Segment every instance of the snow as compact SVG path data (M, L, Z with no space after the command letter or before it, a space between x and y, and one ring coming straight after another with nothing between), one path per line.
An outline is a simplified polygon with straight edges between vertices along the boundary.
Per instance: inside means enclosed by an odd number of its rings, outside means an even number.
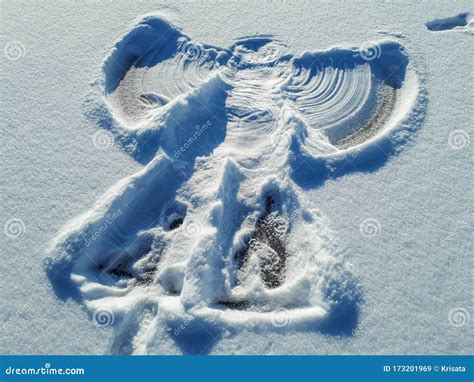
M2 235L2 347L5 353L252 353L336 353L468 353L473 345L467 326L451 326L449 320L452 309L472 309L471 241L472 203L469 170L472 159L472 101L467 84L472 77L472 35L467 26L444 33L430 32L424 23L471 11L469 3L443 4L394 3L350 4L318 2L298 6L257 3L247 6L220 3L218 12L212 3L177 3L171 6L147 3L86 2L83 7L40 5L34 9L7 2L2 4L4 56L2 70L4 116L2 122L2 206L5 228L20 218L20 235ZM13 61L11 47L12 40L25 51ZM149 49L149 41L164 33L169 37ZM395 69L397 75L388 81L383 74ZM139 65L130 65L135 56L144 56Z

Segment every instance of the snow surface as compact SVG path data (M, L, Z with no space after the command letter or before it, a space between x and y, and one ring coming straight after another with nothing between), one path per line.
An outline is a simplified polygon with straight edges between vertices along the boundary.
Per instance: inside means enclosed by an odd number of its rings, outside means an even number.
M205 3L178 2L165 6L151 2L125 3L94 1L72 6L41 3L33 9L18 2L2 3L2 43L5 48L2 63L2 215L5 229L2 239L2 353L203 353L260 354L283 353L469 353L474 348L469 325L452 325L452 310L472 311L472 188L469 176L472 163L472 96L472 30L467 26L440 33L427 30L428 22L472 11L472 4L394 3L292 2ZM12 57L12 47L20 48L20 58Z

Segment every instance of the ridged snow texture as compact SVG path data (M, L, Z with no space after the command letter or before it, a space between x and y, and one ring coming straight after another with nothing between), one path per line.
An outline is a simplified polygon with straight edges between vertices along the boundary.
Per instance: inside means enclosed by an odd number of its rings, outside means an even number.
M174 340L183 353L206 353L220 336L239 330L317 330L330 335L350 335L356 327L361 296L356 277L351 274L342 253L334 243L334 235L314 200L308 200L306 191L323 185L326 180L358 171L372 171L381 166L404 142L396 134L403 129L412 129L418 119L419 83L403 46L394 40L372 42L360 49L338 48L295 56L287 53L286 46L269 36L240 39L227 49L199 44L160 17L147 17L121 39L104 62L104 82L99 81L87 104L87 114L128 153L145 167L117 184L89 211L65 228L54 243L47 273L59 297L81 300L94 319L105 311L115 327L112 353L146 353L156 351L158 342Z

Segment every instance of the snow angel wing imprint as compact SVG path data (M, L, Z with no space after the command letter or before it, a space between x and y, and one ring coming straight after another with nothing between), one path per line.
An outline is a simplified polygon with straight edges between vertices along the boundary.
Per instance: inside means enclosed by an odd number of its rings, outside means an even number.
M53 243L47 272L58 297L82 300L89 312L108 311L114 318L116 339L112 352L150 352L154 338L165 335L159 328L172 327L184 319L209 329L209 323L237 328L251 322L257 327L278 328L289 325L296 330L306 330L317 322L319 330L333 334L348 334L356 327L360 294L357 282L336 245L328 222L306 191L347 172L344 167L349 160L358 166L389 155L394 133L409 116L417 98L417 80L401 43L387 40L359 49L339 48L296 56L286 53L286 46L270 36L249 37L237 40L229 49L199 44L162 18L150 16L140 22L116 44L103 66L104 80L95 84L97 90L87 102L87 116L114 137L115 143L145 167L116 184L87 212L64 228ZM179 348L191 351L184 335L174 339ZM200 337L193 328L188 342ZM374 147L382 153L373 156Z

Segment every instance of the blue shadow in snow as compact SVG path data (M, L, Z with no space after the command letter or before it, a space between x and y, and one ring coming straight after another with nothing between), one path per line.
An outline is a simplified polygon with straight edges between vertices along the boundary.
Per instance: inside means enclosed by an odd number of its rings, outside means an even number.
M292 142L292 154L290 159L291 173L292 178L302 189L311 189L323 186L326 181L330 179L335 179L352 173L363 172L374 172L384 166L389 159L397 153L397 146L387 139L370 146L366 147L354 157L350 156L344 157L337 157L330 159L313 157L303 152L299 143L295 141Z
M345 155L330 157L313 157L304 150L296 139L292 140L290 162L292 179L302 188L309 189L322 186L327 180L337 178L354 172L374 172L384 166L389 159L397 153L397 148L407 140L401 138L394 142L386 137L370 145L363 147L352 155ZM399 89L405 80L407 67L409 60L402 46L395 42L387 41L374 48L375 54L379 57L369 62L373 76L394 89ZM321 67L331 67L344 70L354 69L357 65L367 64L358 51L343 49L334 49L327 52L306 53L294 61L297 65L310 69L313 75L317 75Z
M121 41L116 44L112 54L108 57L104 63L103 68L105 75L105 90L106 94L110 94L116 89L120 82L131 67L152 67L176 55L179 49L183 49L183 43L194 44L191 39L165 20L155 16L146 18L143 20L124 37ZM219 53L225 51L221 49L210 45L202 45L195 49L206 49L207 60L224 64L228 57Z
M71 280L72 271L77 260L91 254L97 254L93 262L105 267L111 262L107 258L117 258L125 254L130 261L136 261L147 252L147 248L136 245L139 236L139 232L157 226L171 206L177 206L176 197L181 186L191 178L194 173L194 163L197 157L210 155L226 138L227 120L225 109L227 93L225 87L220 83L208 83L196 94L188 98L186 103L179 104L170 112L166 126L150 132L151 136L135 136L135 149L131 154L138 162L147 163L153 159L160 147L166 155L156 162L150 164L148 170L140 177L133 179L132 183L115 198L108 209L106 215L115 217L111 223L106 223L106 216L73 234L60 246L63 252L60 257L47 261L46 272L57 296L61 299L71 298L80 300L80 296L76 286ZM87 275L104 283L114 283L114 278L100 277L104 271L98 270ZM105 127L115 128L108 110L99 121ZM86 240L98 232L102 233L87 247ZM196 135L196 123L199 127L199 136ZM147 242L148 250L151 250L151 242ZM204 102L208 107L202 107Z
M426 22L425 25L428 30L436 32L437 31L441 31L448 30L452 29L456 27L462 27L467 25L469 13L465 12L466 13L461 13L455 16L444 18L436 19Z
M342 280L330 280L324 291L326 299L333 302L328 315L323 322L317 326L317 330L324 334L347 337L352 336L357 328L359 322L360 306L362 302L362 295L360 290L360 286L352 274L346 272Z
M190 321L177 321L168 325L171 331L171 337L184 355L204 355L209 354L215 345L222 337L222 331L219 327L195 318Z

